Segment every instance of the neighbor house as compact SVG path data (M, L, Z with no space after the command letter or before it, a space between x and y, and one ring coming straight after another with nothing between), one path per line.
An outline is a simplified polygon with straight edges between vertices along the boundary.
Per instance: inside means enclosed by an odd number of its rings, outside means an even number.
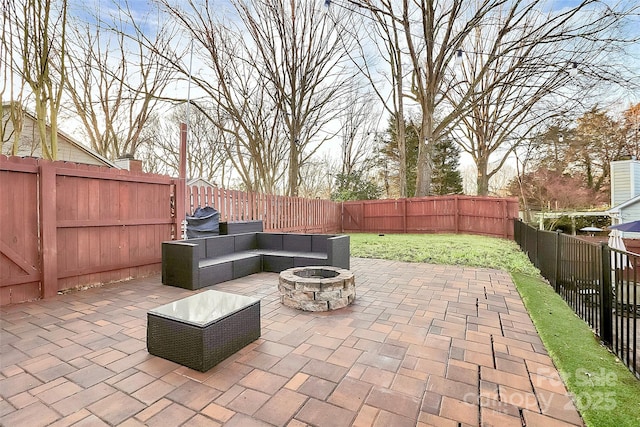
M187 181L187 185L191 187L202 187L209 188L212 190L217 187L217 186L216 182L212 183L208 181L203 178L193 178Z
M213 197L213 192L217 185L216 183L212 183L202 178L193 178L188 180L186 184L191 190L189 193L189 205L187 208L189 212L194 212L197 207L213 206L215 202L208 197Z
M2 104L2 120L3 134L1 151L0 153L8 156L15 155L21 157L30 157L43 158L42 153L36 117L32 114L22 109L22 129L18 140L17 153L12 153L14 138L14 129L13 122L10 118L10 112L11 104ZM65 133L58 130L58 160L79 163L117 168L118 166L104 157L88 148ZM47 125L47 132L50 132L50 127Z
M633 158L628 160L621 160L615 161L610 163L611 177L611 207L607 212L611 217L613 225L640 220L640 161ZM640 233L631 233L625 232L623 237L632 238L640 238Z

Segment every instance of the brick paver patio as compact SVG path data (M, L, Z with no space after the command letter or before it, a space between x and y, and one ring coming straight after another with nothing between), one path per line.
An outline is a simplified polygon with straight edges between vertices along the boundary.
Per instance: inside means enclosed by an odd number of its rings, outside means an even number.
M280 305L277 288L278 274L262 273L214 286L216 290L261 297L262 337L205 374L148 354L146 347L146 310L190 295L194 292L162 285L158 275L72 293L45 300L1 308L0 363L0 424L7 426L71 425L174 426L305 426L559 426L584 425L543 346L508 274L502 271L372 260L352 259L352 270L356 274L357 298L353 305L330 313L305 313Z

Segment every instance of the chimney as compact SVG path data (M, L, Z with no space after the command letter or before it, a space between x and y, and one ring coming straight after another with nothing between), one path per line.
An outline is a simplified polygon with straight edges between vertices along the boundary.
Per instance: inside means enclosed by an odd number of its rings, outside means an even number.
M132 154L126 154L115 160L115 164L121 169L125 169L134 172L142 172L142 160L136 160Z

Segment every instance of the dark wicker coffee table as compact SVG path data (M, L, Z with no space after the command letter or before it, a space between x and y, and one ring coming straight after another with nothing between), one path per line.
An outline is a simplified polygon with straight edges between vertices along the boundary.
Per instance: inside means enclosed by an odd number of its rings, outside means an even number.
M206 371L248 344L260 337L260 300L245 296L209 290L153 309L148 312L147 333L147 347L150 354L164 358L202 372Z

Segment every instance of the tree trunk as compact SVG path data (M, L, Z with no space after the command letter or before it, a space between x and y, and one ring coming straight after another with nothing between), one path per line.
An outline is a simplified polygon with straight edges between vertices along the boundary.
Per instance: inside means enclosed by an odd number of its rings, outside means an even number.
M403 111L402 104L400 104L398 108L398 113L396 116L397 142L399 154L399 193L401 198L407 198L407 168L406 141L405 122L403 116L402 117Z
M489 191L488 163L488 159L483 157L477 159L477 196L487 196Z
M427 105L422 108L423 115L421 128L419 134L418 150L417 169L415 197L420 197L430 195L431 179L433 167L432 162L432 151L434 142L433 127L433 116L429 113L433 111L432 105Z
M46 115L46 105L45 105L41 94L36 93L35 98L36 121L36 125L38 129L39 135L39 140L41 151L42 158L49 160L57 160L57 153L52 152L47 140Z
M404 99L402 58L400 49L396 49L395 67L396 95L396 121L397 139L399 154L399 192L401 198L407 198L407 164L406 141L406 124L404 116ZM396 39L396 47L398 43L398 32L394 31L394 35Z
M287 194L292 197L298 197L298 183L299 167L298 148L296 142L297 138L293 135L290 145L290 149L288 171L288 185L289 189Z

